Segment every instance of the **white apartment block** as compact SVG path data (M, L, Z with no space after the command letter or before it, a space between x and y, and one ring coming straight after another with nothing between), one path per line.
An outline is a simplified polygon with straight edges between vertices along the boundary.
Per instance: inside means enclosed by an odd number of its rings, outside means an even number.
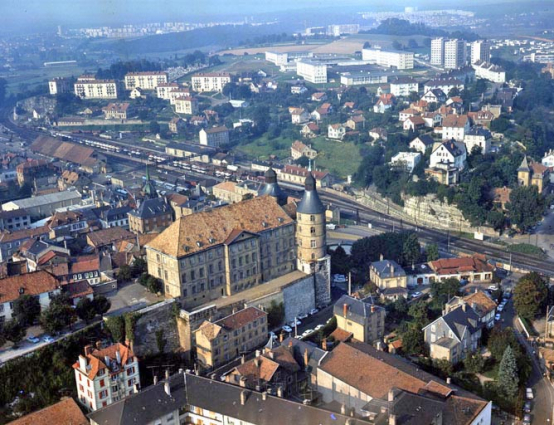
M431 52L430 61L431 65L443 66L444 62L444 46L445 38L436 38L431 41Z
M479 40L471 43L471 65L479 61L490 62L490 52L491 46L489 42L484 40Z
M278 66L285 65L288 63L288 53L274 52L273 52L267 51L269 52L265 52L265 60L274 64Z
M172 90L179 89L180 85L177 83L162 83L164 84L159 84L156 88L156 95L157 97L165 100L169 100L170 98L170 93Z
M464 40L454 39L452 40L448 40L444 42L444 68L449 69L456 69L460 68L464 66L466 61L466 44Z
M175 100L175 111L177 114L194 115L198 112L198 102L196 98L192 97L180 97Z
M76 96L87 99L117 99L117 83L113 80L98 80L93 77L83 76L85 77L79 77L77 81L74 85L74 91Z
M224 86L231 82L231 74L223 72L221 73L202 73L196 74L192 76L192 87L194 91L199 92L222 92Z
M420 162L422 154L418 152L414 153L415 152L400 152L392 157L390 163L391 166L401 168L405 170L409 173L412 173L415 167Z
M485 79L497 83L504 83L506 80L506 75L505 71L502 67L487 62L477 61L472 66L475 70L475 74L477 78Z
M80 355L77 362L73 365L79 401L91 411L94 411L138 392L140 386L139 363L132 350L124 344L118 343L105 348L94 348L90 345L85 347L84 355Z
M70 93L71 89L70 80L66 78L61 77L57 77L50 80L49 81L49 92L51 95L55 95L61 93Z
M360 26L359 24L336 24L334 25L329 25L327 28L327 34L336 37L338 37L344 34L356 34L359 32Z
M386 50L371 48L371 49L362 49L362 59L365 61L369 61L370 63L385 67L395 67L400 70L411 69L414 67L413 52L407 52L390 50Z
M131 90L135 88L140 88L146 90L155 90L158 85L168 83L168 73L161 71L151 71L149 72L135 72L129 73L125 75L125 86L126 90Z
M490 153L491 147L491 134L488 130L480 128L474 128L466 133L463 140L466 146L466 151L471 154L474 147L480 147L482 154L486 154Z
M297 62L297 75L302 77L307 81L316 84L322 84L327 83L327 67L325 64L309 61L301 60Z

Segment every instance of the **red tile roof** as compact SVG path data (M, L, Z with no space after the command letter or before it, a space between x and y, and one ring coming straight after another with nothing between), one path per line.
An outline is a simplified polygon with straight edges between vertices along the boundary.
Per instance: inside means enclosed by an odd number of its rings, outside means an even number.
M10 423L13 425L88 425L89 422L75 401L71 398L65 398L59 402L40 410L24 416Z
M54 291L59 288L60 285L55 276L45 271L39 271L20 275L7 277L0 280L0 304L14 301L21 295L37 295Z
M472 257L450 258L439 259L435 261L429 262L430 267L438 274L441 275L456 274L464 272L492 272L495 268L486 262L486 259L478 255Z
M228 330L233 330L241 328L247 324L252 322L258 318L267 316L267 314L261 310L255 307L249 307L239 311L226 317L219 320L214 323Z

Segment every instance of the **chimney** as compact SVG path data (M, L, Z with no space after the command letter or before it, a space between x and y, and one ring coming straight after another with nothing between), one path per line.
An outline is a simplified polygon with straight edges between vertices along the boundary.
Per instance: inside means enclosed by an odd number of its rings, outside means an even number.
M284 338L284 334L282 331L279 335L279 342L280 342L282 343Z
M446 383L449 385L451 385L451 377L447 377L446 379Z
M288 347L292 349L293 345L293 342L291 338L289 341Z
M343 305L343 316L346 317L347 315L348 309L348 305L349 304L345 303Z
M389 413L389 425L395 425L397 424L396 415L392 414Z
M245 358L244 353L241 357L241 364L244 364L245 362Z
M254 364L258 369L260 366L260 360L257 358L255 358L254 360Z
M255 357L260 357L261 353L261 351L260 350L256 350L255 355L257 356Z
M153 385L156 385L158 382L158 376L156 375L154 375L153 380Z
M371 305L370 309L371 313L375 313L376 309L376 306L375 305Z
M322 349L325 351L327 351L327 340L325 337L322 342Z
M116 359L118 364L121 364L121 355L119 349L116 352Z
M246 386L247 378L243 376L241 376L239 382L239 386L245 388Z
M169 369L166 369L165 372L165 379L168 380L170 376L170 374Z
M279 398L283 398L283 389L280 385L278 388L277 386L277 395Z
M138 393L140 390L139 384L137 383L135 383L134 386L134 393Z
M92 345L86 345L84 348L84 352L85 356L87 356L92 353L93 349Z
M268 351L268 355L271 360L274 360L275 358L275 353L272 351Z
M171 396L171 390L169 382L166 381L164 384L164 389L165 393L169 396Z
M388 402L393 402L395 398L395 394L394 389L390 389L388 392Z
M96 349L100 350L102 347L102 343L101 341L97 341L95 345L96 345Z
M262 394L262 400L265 400L263 401L267 400L267 393L265 390Z
M354 408L350 408L350 415L351 417L355 417L355 410Z
M395 270L394 265L390 264L390 271L391 275L394 275Z
M341 407L341 413L342 415L346 415L346 408L345 404L342 404Z
M465 301L462 305L462 308L465 313L466 311L466 305Z
M245 405L247 396L247 392L243 390L240 394L240 399L241 405Z
M379 256L381 262L382 260L383 262L384 256L383 258L383 254L380 254L380 258Z
M307 347L304 351L303 357L304 361L304 366L307 367L308 365L309 359L308 350Z
M86 371L87 365L88 363L87 358L81 355L79 357L79 369L83 371Z

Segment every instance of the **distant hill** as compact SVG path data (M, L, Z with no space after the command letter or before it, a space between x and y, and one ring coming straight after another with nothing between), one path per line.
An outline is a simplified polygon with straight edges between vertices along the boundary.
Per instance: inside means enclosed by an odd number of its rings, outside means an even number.
M206 46L236 47L242 41L269 34L282 33L283 29L279 24L273 25L249 26L250 25L237 26L220 26L195 30L186 32L156 35L132 40L126 40L122 39L110 41L101 40L101 45L102 49L111 50L120 55L131 54L157 53L191 49L200 49Z

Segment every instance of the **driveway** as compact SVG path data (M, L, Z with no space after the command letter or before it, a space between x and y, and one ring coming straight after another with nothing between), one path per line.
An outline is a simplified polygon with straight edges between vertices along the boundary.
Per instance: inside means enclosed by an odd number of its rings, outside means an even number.
M120 315L130 311L134 311L165 299L163 298L151 293L143 286L138 283L129 283L131 282L120 285L117 291L113 291L105 295L111 301L111 307L106 315Z

